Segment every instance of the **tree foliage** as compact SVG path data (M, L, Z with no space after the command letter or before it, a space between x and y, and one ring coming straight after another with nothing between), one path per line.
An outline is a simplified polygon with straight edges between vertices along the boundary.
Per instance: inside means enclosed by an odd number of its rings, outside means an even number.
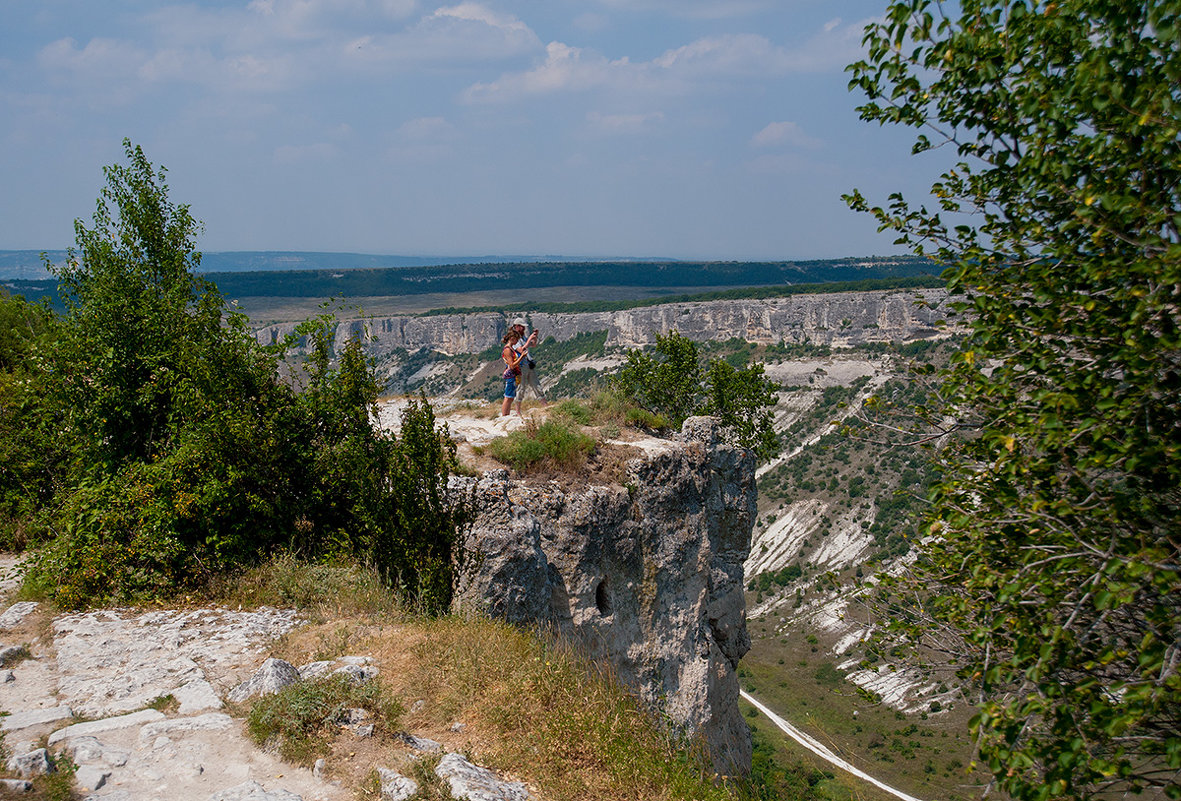
M941 145L959 158L932 186L938 209L915 208L899 195L874 208L857 192L846 198L853 208L870 212L903 243L946 264L950 289L963 295L971 335L943 379L944 413L977 432L947 447L948 471L935 491L931 535L919 566L913 634L930 636L948 625L962 637L962 672L980 691L981 710L973 722L982 757L1004 791L1020 799L1081 798L1156 787L1181 798L1181 389L1181 140L1181 7L1175 2L969 0L953 11L931 0L898 0L866 33L867 59L851 66L851 87L866 93L863 119L918 128L915 153Z
M371 425L379 388L358 339L336 344L330 317L308 321L292 341L264 349L213 284L193 273L201 259L194 246L199 227L186 206L171 203L163 169L155 169L140 149L125 141L127 164L105 168L107 181L90 225L77 221L77 247L59 273L67 308L62 318L20 307L31 332L44 322L53 339L23 335L0 341L2 364L21 380L0 382L0 390L22 400L21 412L0 421L0 448L23 458L5 468L16 480L0 499L10 530L20 526L45 543L34 559L29 580L64 605L158 597L288 548L308 558L356 558L374 565L390 585L431 612L449 603L458 527L464 512L445 492L455 450L424 401L410 404L398 439ZM279 366L299 337L309 344L302 391L279 379ZM37 454L36 444L60 443Z
M716 416L738 445L754 449L760 458L769 458L779 450L779 440L773 429L771 409L775 403L777 386L765 376L762 363L738 369L721 359L714 359L703 369L696 344L674 330L667 335L657 335L657 344L651 353L636 348L628 352L626 363L614 381L615 387L625 396L642 408L667 420L672 427L679 427L687 417L702 414Z

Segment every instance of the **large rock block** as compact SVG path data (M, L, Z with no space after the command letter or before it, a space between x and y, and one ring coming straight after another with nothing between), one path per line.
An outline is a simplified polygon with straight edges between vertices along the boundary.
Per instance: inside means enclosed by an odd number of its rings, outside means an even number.
M702 736L720 772L749 771L751 752L750 733L738 710L737 664L751 645L745 626L743 570L756 513L755 462L750 452L721 442L715 422L704 417L687 420L680 440L629 462L624 486L589 486L577 491L510 481L503 472L487 474L476 483L477 513L466 542L473 555L458 588L457 607L480 609L512 623L545 623L614 667L620 679L650 708L686 736Z

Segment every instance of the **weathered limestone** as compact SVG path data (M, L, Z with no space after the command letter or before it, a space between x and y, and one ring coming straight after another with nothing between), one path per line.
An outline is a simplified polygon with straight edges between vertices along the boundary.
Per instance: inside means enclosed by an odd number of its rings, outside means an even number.
M300 673L294 666L284 660L275 658L268 658L251 677L234 688L226 697L233 702L241 702L257 695L270 695L278 692L285 687L292 685L300 680Z
M378 767L377 772L380 784L380 793L383 801L406 801L414 796L418 792L419 786L415 781L392 770Z
M0 718L0 731L6 732L17 731L28 728L54 723L72 718L74 713L69 707L61 706L45 709L36 709L21 711L16 711L9 715Z
M74 737L87 736L119 729L142 725L163 720L164 714L156 710L148 709L124 715L76 724L56 731L50 735L48 741L50 745Z
M738 710L737 664L751 645L746 629L742 581L756 509L753 455L721 442L715 420L693 417L685 423L681 440L628 463L626 486L591 486L569 493L555 486L530 486L508 480L505 471L490 472L476 483L478 511L466 543L474 553L469 573L461 578L456 605L485 611L511 622L548 624L596 658L608 662L649 708L659 713L684 735L703 738L720 772L748 772L751 755L750 733Z
M452 796L469 801L528 801L530 796L524 784L519 782L503 782L490 770L475 765L457 753L448 753L440 761L435 770L436 775L447 782Z
M209 801L302 801L301 796L282 789L268 790L256 781L248 781L239 785L220 791L209 796Z
M803 295L781 298L729 300L666 304L611 312L535 313L530 316L532 325L562 341L581 333L608 331L608 346L637 347L655 344L657 336L675 330L695 341L726 340L736 336L761 345L786 342L838 346L880 341L904 341L935 336L946 313L942 308L948 293L940 288ZM477 353L500 341L509 319L495 312L421 317L388 317L369 321L370 349L377 354L401 347L410 350L426 347L446 354ZM267 327L256 332L257 339L265 344L281 340L295 330L295 323ZM340 343L361 333L362 321L350 320L339 323L335 336ZM915 304L916 297L924 298L924 305Z
M11 772L17 773L19 777L26 779L52 772L54 768L48 752L45 748L40 748L27 753L14 755L7 762L7 769Z
M102 610L56 618L54 625L59 691L64 700L80 715L102 718L143 708L161 696L172 695L190 711L214 701L198 682L208 682L207 671L235 670L242 662L253 661L264 643L292 629L299 621L295 611L263 608L253 610L196 609L184 612L161 611L133 615L119 610Z
M26 601L13 604L2 614L0 614L0 630L5 630L13 628L21 623L25 618L40 606L37 602Z

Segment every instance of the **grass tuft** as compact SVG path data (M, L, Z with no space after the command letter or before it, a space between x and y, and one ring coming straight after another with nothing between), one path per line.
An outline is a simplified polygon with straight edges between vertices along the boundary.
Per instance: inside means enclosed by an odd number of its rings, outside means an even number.
M581 467L596 445L594 438L582 433L573 423L552 417L539 425L529 422L525 428L491 441L486 448L487 452L499 461L509 464L520 472L539 467L572 470Z
M308 766L329 752L333 735L349 708L361 708L369 712L378 732L394 733L403 713L401 705L385 691L384 686L375 678L357 685L349 676L334 675L322 679L298 682L273 695L261 697L253 703L247 716L247 732L257 744L275 748L284 760Z

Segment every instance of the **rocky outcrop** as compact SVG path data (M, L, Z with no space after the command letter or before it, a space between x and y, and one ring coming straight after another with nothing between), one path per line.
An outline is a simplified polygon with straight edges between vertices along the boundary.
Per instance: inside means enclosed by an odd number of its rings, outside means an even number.
M748 451L720 442L716 423L706 417L687 420L680 439L628 463L626 484L565 490L555 485L533 486L509 480L505 471L488 472L481 480L464 479L476 495L476 517L466 539L472 556L456 597L459 608L478 609L511 622L546 624L588 652L589 657L608 662L625 685L680 733L703 739L719 772L748 772L751 755L750 733L738 710L737 664L749 647L742 582L756 508L753 458Z
M845 346L881 341L899 342L936 336L946 315L946 290L919 289L803 295L779 298L672 303L610 312L532 313L529 322L547 336L563 341L581 333L608 331L607 345L628 348L655 344L657 335L675 330L695 341L724 340L736 337L758 344L782 343ZM476 353L498 344L510 319L499 312L469 314L374 318L367 325L373 353L383 353L399 347L409 350L428 348L447 354ZM255 335L264 344L280 341L294 331L295 323L264 327ZM339 343L365 332L365 322L352 320L339 323L336 334Z

